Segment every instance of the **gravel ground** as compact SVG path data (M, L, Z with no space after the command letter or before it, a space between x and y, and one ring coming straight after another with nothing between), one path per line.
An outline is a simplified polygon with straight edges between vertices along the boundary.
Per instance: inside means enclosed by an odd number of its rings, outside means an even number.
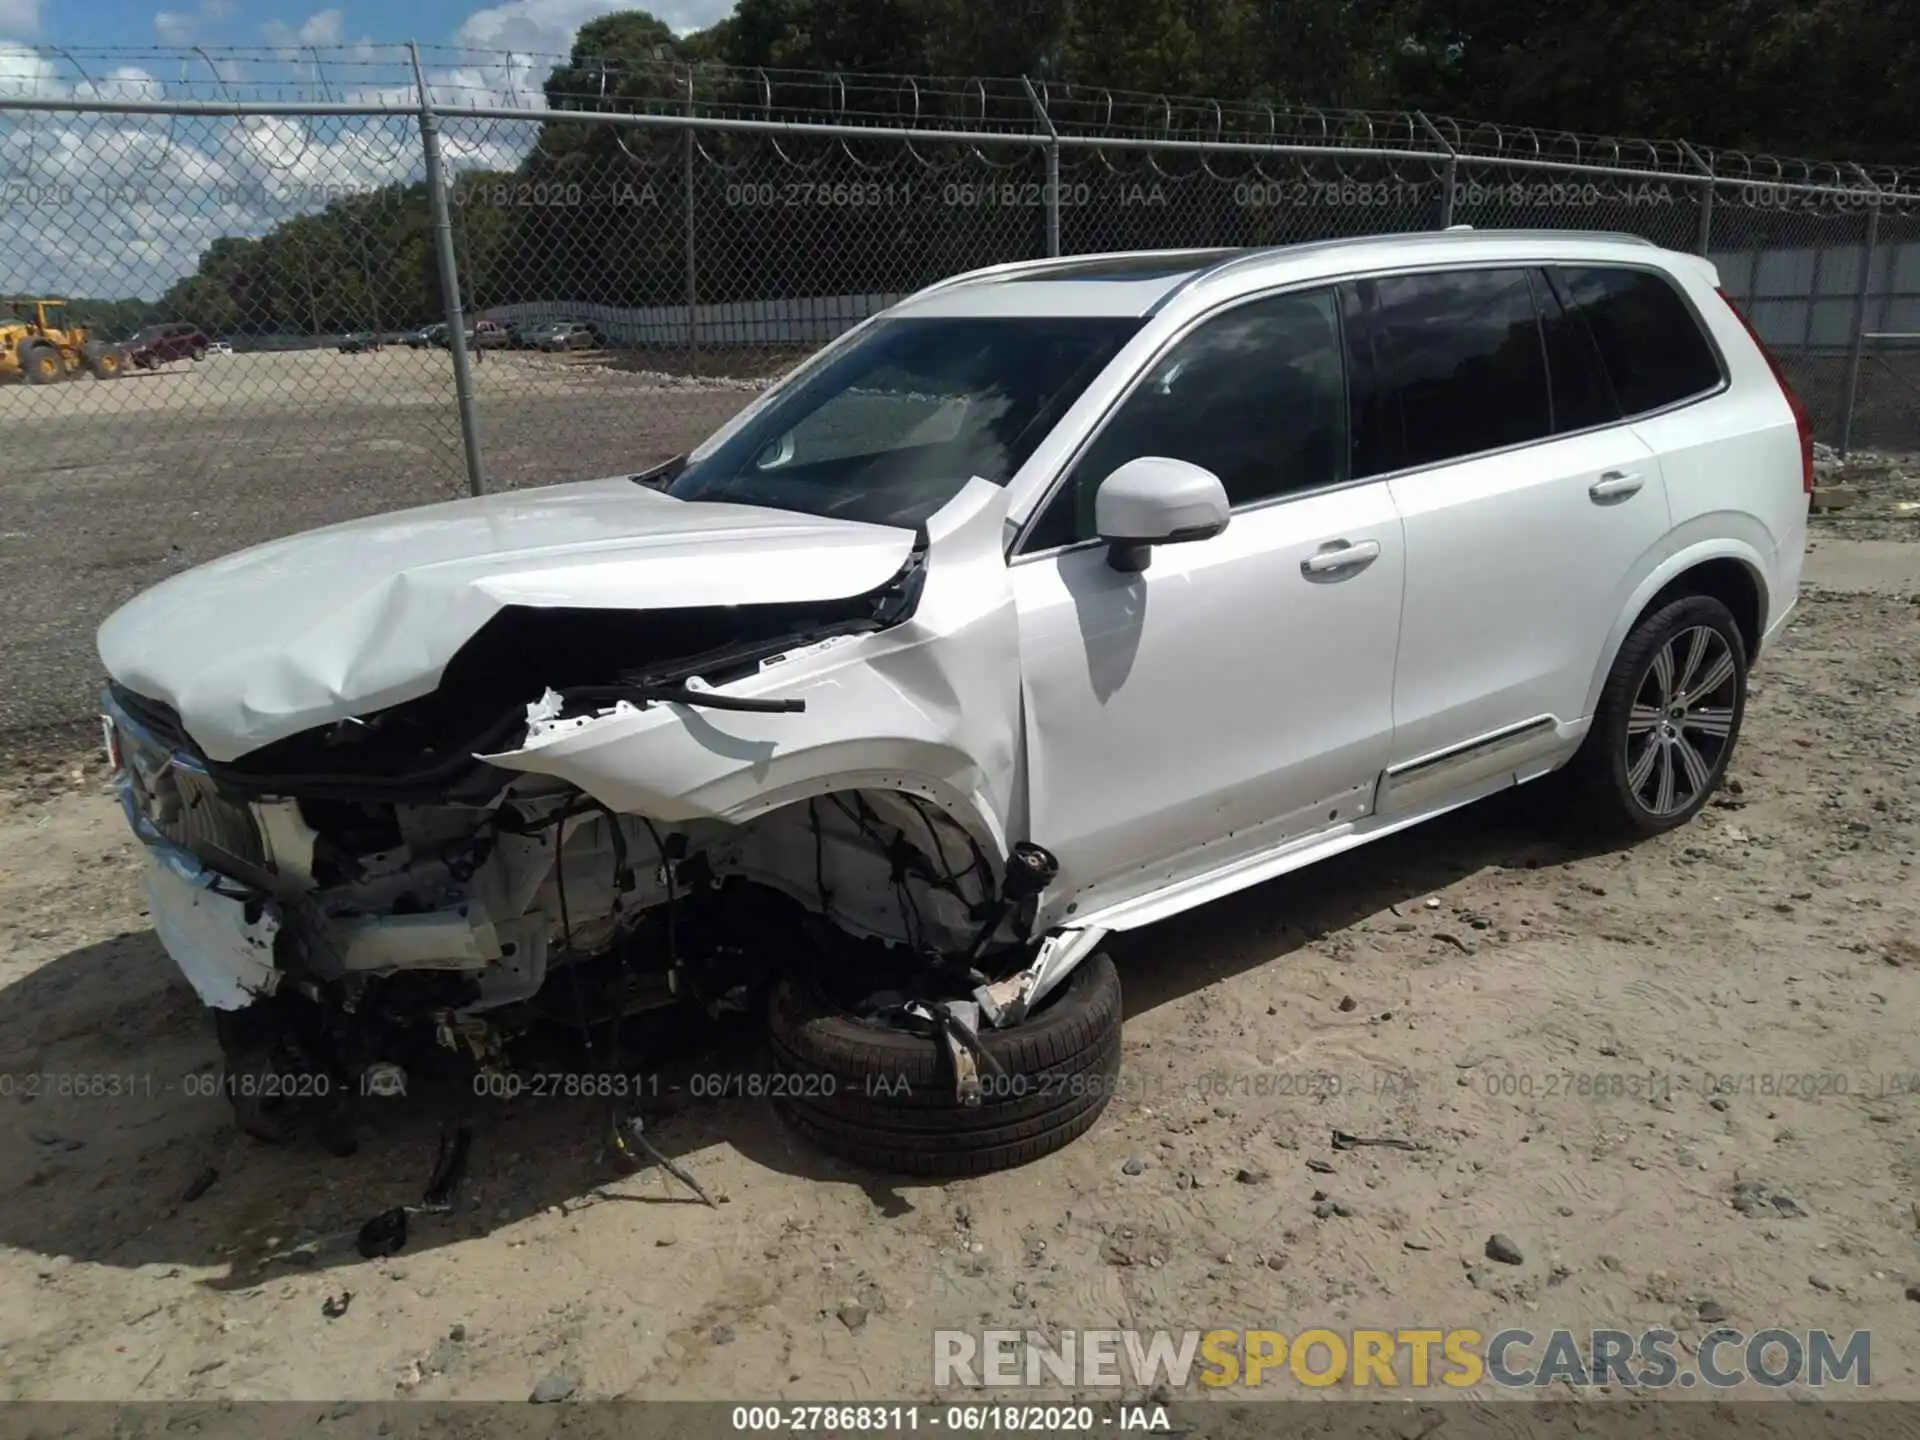
M1920 1005L1920 888L1912 870L1920 796L1920 566L1891 586L1876 559L1871 594L1817 588L1758 678L1731 784L1692 827L1626 850L1569 846L1544 793L1516 793L1113 943L1129 1007L1122 1094L1093 1133L1054 1157L1000 1176L938 1186L882 1183L824 1159L786 1132L761 1100L693 1098L694 1077L757 1068L745 1040L681 1035L661 1050L666 1085L649 1130L724 1202L709 1210L656 1170L624 1177L598 1161L595 1110L563 1102L486 1103L463 1205L449 1218L418 1217L409 1249L384 1261L359 1260L351 1238L369 1214L419 1196L444 1102L370 1110L356 1157L246 1143L206 1089L216 1056L195 1006L151 936L134 883L137 859L91 751L71 751L0 782L0 1398L526 1398L542 1380L586 1398L927 1398L932 1327L1475 1325L1671 1327L1691 1346L1714 1324L1872 1329L1875 1393L1920 1399L1910 1334L1920 1271L1920 1095L1911 1019ZM1815 585L1851 587L1856 552L1828 537L1809 560ZM120 1077L118 1095L72 1095L31 1075ZM1333 1131L1413 1141L1420 1150L1335 1148ZM1494 1233L1514 1242L1517 1264L1487 1260Z

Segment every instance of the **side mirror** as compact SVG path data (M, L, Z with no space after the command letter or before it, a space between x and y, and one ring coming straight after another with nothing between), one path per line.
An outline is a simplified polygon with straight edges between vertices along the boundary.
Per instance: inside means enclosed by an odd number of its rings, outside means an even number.
M1222 482L1212 472L1188 462L1161 456L1146 456L1125 463L1103 480L1095 496L1095 520L1098 537L1109 544L1108 563L1117 571L1136 574L1149 566L1152 546L1208 539L1223 532L1230 519L1230 505Z

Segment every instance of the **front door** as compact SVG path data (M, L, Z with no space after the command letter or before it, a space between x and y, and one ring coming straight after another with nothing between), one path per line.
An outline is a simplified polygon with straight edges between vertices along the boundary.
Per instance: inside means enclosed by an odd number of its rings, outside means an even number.
M1165 888L1277 844L1365 816L1392 737L1391 696L1405 566L1400 522L1386 483L1351 483L1340 327L1330 291L1264 296L1204 321L1160 356L1077 460L1013 563L1025 695L1031 837L1057 855L1063 869L1048 906L1057 919ZM1116 572L1092 529L1093 492L1118 465L1147 454L1188 460L1220 476L1234 509L1227 531L1211 539L1157 547L1144 573Z

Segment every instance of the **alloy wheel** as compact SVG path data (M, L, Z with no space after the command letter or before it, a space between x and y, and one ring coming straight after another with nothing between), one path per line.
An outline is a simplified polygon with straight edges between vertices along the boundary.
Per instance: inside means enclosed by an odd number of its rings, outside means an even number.
M1630 711L1625 740L1625 764L1628 790L1647 812L1658 817L1674 815L1694 804L1715 781L1731 740L1739 681L1738 662L1726 637L1710 626L1698 625L1681 630L1658 649L1642 679Z

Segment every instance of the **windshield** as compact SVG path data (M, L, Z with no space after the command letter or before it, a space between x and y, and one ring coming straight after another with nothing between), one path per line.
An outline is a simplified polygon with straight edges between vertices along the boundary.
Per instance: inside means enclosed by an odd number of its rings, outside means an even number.
M744 503L895 526L918 527L976 476L1004 485L1063 413L1143 322L1133 317L882 319L824 367L786 392L712 453L687 466L666 489L680 499Z

